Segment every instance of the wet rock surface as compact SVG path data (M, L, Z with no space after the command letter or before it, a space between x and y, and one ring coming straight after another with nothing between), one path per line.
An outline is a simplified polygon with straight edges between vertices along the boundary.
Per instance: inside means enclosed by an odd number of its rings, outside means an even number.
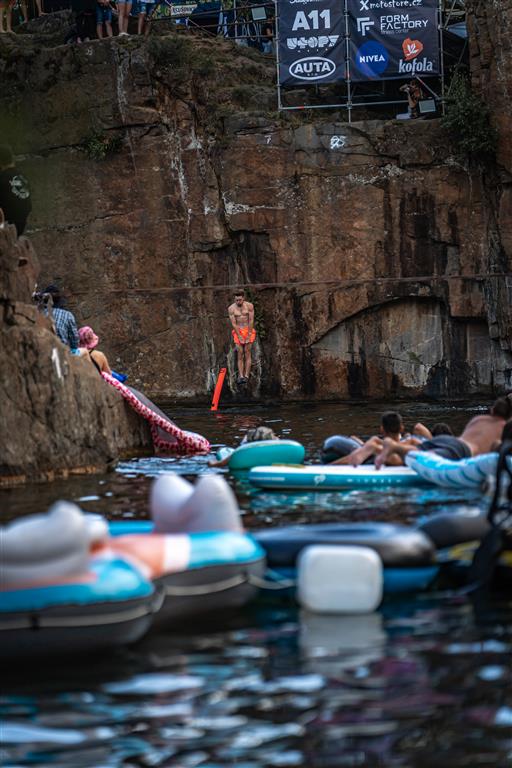
M106 468L121 456L150 450L151 438L145 424L125 403L117 393L109 388L87 362L71 355L68 348L52 332L49 321L29 301L38 271L37 258L28 238L17 239L14 226L4 226L0 231L0 386L0 485L17 483L27 480L45 480L75 472L88 472Z
M131 38L97 41L80 46L32 47L10 40L0 41L0 66L8 77L10 106L6 129L34 189L34 206L29 233L41 258L44 279L62 284L80 323L93 325L113 363L127 371L134 385L156 398L207 399L219 368L229 362L229 388L236 395L236 374L226 313L233 285L252 284L257 317L254 376L246 397L322 398L386 395L458 396L512 388L512 281L502 276L512 273L512 181L505 114L511 85L510 50L505 31L512 15L509 1L473 4L470 28L485 28L487 37L472 38L472 70L484 93L496 86L490 107L501 136L496 165L470 169L459 163L439 120L405 122L374 120L348 124L332 113L309 118L276 114L273 61L220 40L160 30L147 41Z

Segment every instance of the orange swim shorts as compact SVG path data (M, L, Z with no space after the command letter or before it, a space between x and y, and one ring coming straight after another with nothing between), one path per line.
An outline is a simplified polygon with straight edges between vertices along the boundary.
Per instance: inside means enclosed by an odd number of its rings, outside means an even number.
M243 343L253 343L256 338L256 331L253 327L249 340L248 337L249 327L243 327L236 330L232 329L232 334L235 344L239 345Z

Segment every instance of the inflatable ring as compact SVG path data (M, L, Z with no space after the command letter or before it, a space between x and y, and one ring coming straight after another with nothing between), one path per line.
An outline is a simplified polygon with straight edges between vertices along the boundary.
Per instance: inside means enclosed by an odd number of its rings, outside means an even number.
M123 559L110 556L92 556L84 573L50 583L19 584L2 591L0 599L0 643L3 656L7 658L21 656L32 657L36 655L55 654L86 653L133 643L145 634L161 601L153 586L135 566Z
M321 458L322 463L329 464L339 458L345 457L361 446L361 444L351 437L340 435L333 435L325 440L322 447ZM371 460L373 463L373 456Z
M266 440L264 441L256 441L243 444L237 448L230 454L229 463L229 469L235 471L245 470L264 465L281 463L282 464L302 464L305 457L305 448L299 443L292 440Z
M121 522L109 524L112 537L110 545L116 554L133 562L153 581L155 586L166 598L155 620L159 623L168 622L187 616L197 616L243 605L256 594L257 589L252 582L263 577L265 569L265 553L255 540L246 534L228 531L181 534L166 534L148 533L151 523L140 525L127 534L128 527Z
M341 524L343 523L291 526L256 532L252 535L266 552L268 566L287 578L295 576L297 557L309 545L330 545L367 547L378 553L384 565L384 592L389 593L397 593L424 589L430 585L440 569L435 561L435 549L431 540L423 533L404 526L383 523Z
M477 508L470 508L456 512L443 512L432 516L418 526L418 530L428 535L438 550L474 541L481 541L490 530L490 524L486 513Z

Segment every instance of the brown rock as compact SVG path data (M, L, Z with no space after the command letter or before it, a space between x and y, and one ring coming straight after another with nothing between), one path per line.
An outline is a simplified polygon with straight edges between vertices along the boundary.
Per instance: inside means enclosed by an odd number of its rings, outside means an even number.
M27 155L22 167L34 186L34 209L29 230L41 259L44 278L64 284L79 322L94 326L110 359L130 375L130 380L155 398L206 399L231 344L226 309L237 283L252 285L259 323L252 395L279 395L290 398L404 394L465 395L512 388L510 285L502 275L511 273L510 164L503 136L497 166L483 172L457 165L439 121L404 123L372 120L349 124L325 115L316 122L270 115L250 99L273 93L273 68L268 60L220 41L166 35L145 40L112 40L79 47L33 51L39 62L23 70L4 63L17 113L24 121L25 133L10 131L18 152ZM510 0L476 4L472 21L487 25L479 50L473 37L473 70L485 93L497 89L492 101L494 119L505 131L511 84L508 38L492 26L502 11L506 29L510 22ZM119 136L122 145L102 160L91 160L91 143L98 134L102 143ZM493 49L504 67L490 64ZM229 354L230 382L234 379L233 359Z
M3 437L0 446L0 485L33 480L49 479L72 472L96 471L107 467L124 454L148 449L152 442L144 422L130 409L119 395L108 387L86 361L71 355L69 350L50 329L50 323L29 301L37 273L35 252L27 238L16 239L15 227L0 228L0 361L0 431Z

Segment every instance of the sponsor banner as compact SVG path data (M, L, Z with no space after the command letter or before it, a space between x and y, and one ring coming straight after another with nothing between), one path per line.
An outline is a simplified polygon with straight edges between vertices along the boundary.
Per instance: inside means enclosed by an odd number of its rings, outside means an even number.
M197 7L197 3L187 3L185 4L173 4L171 10L171 17L181 17L190 16L193 10Z
M343 2L339 0L279 0L278 5L279 22L278 27L279 69L279 82L281 86L305 84L323 84L337 82L345 79L345 26Z
M405 79L440 74L440 49L438 25L438 0L347 0L350 23L350 39L349 43L350 55L351 77L354 82L372 80Z

